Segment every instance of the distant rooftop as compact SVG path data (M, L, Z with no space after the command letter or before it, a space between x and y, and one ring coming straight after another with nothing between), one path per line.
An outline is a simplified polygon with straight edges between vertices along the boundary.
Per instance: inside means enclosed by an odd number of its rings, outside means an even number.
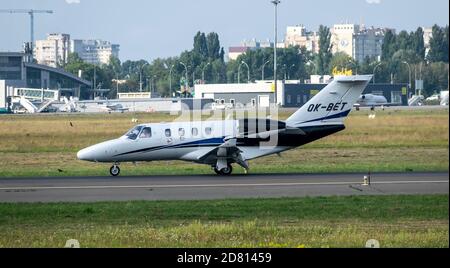
M229 52L232 53L243 53L248 51L249 49L249 47L239 46L241 47L229 47Z

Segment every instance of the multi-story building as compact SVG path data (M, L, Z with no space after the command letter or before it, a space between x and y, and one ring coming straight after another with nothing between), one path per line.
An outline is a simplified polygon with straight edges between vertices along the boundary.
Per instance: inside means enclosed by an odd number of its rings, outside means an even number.
M286 31L285 40L285 47L294 46L305 47L309 51L313 53L319 53L319 37L317 32L308 32L302 24L298 26L288 26Z
M353 40L355 35L360 31L359 25L353 24L335 24L331 30L332 35L331 38L332 48L333 54L339 52L343 52L348 55L353 57L354 48L354 44Z
M424 44L426 51L425 50L425 55L429 55L428 54L430 50L430 41L432 37L432 28L428 28L422 27L422 29L424 34L423 36L424 40Z
M47 40L37 40L35 43L34 54L36 59L39 64L41 64L53 67L57 67L63 64L63 63L67 63L68 57L70 50L70 35L68 34L51 33L47 35Z
M229 47L228 59L231 60L237 60L238 57L243 54L247 52L250 49L247 47L240 46L236 47Z
M353 52L352 56L355 60L359 62L363 62L367 57L372 59L373 58L380 60L382 53L382 46L385 34L388 29L380 28L376 28L373 27L369 28L361 28L361 30L354 35L353 42Z
M228 59L231 60L235 60L241 55L245 53L249 50L263 49L266 48L272 48L274 47L274 43L269 40L263 41L259 41L255 39L250 39L252 40L243 40L240 45L241 46L237 46L229 47ZM285 48L284 43L278 43L276 48Z
M108 64L111 56L118 58L119 56L119 45L111 43L107 41L97 40L71 40L69 34L61 34L53 33L48 35L46 40L37 40L36 42L34 55L38 63L41 64L53 67L58 67L67 62L69 53L77 53L80 58L87 63L96 64Z
M111 44L110 42L101 40L71 40L70 48L72 53L77 53L80 58L87 63L99 65L100 64L108 64L111 56L118 58L119 56L119 45L115 44Z
M382 46L385 34L388 29L384 28L365 28L364 25L348 24L335 24L332 29L332 36L331 40L333 47L333 53L343 52L350 56L356 61L361 62L366 58L377 58L381 57L382 51Z

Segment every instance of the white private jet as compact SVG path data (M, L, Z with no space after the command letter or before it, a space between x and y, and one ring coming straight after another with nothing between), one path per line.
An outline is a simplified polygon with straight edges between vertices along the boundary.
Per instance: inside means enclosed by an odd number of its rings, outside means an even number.
M267 119L249 119L214 121L202 121L144 124L136 126L120 138L104 142L84 149L78 152L77 157L81 160L96 162L105 162L114 163L110 169L110 174L116 177L120 172L119 163L164 160L181 160L210 165L218 175L230 175L232 171L232 164L236 163L241 166L247 171L249 167L248 161L254 159L265 156L280 153L314 141L345 129L344 120L352 110L352 108L371 79L372 75L338 76L314 97L291 116L285 122Z
M369 94L365 94L360 96L354 105L358 111L360 107L373 107L371 108L382 106L387 106L394 105L389 103L388 102L386 98L386 97L378 95Z

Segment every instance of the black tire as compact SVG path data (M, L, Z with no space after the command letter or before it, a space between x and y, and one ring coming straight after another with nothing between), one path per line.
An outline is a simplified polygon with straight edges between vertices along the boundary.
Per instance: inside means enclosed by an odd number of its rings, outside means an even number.
M215 167L214 168L213 167L214 171L217 175L222 175L220 171Z
M111 176L114 176L115 177L119 175L120 173L120 169L118 165L114 165L110 168L110 172Z
M232 174L233 169L231 164L228 164L227 167L221 170L219 170L215 167L214 166L214 170L217 175L225 176L228 176Z
M225 168L221 170L220 169L220 174L224 176L228 176L232 174L233 169L231 165L229 164L228 163L227 168Z

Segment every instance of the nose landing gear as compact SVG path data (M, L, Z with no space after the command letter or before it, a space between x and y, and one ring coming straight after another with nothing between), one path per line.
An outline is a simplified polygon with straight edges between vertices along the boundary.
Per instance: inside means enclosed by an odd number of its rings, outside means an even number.
M114 164L110 169L110 174L115 177L119 175L120 173L120 169L118 164Z

